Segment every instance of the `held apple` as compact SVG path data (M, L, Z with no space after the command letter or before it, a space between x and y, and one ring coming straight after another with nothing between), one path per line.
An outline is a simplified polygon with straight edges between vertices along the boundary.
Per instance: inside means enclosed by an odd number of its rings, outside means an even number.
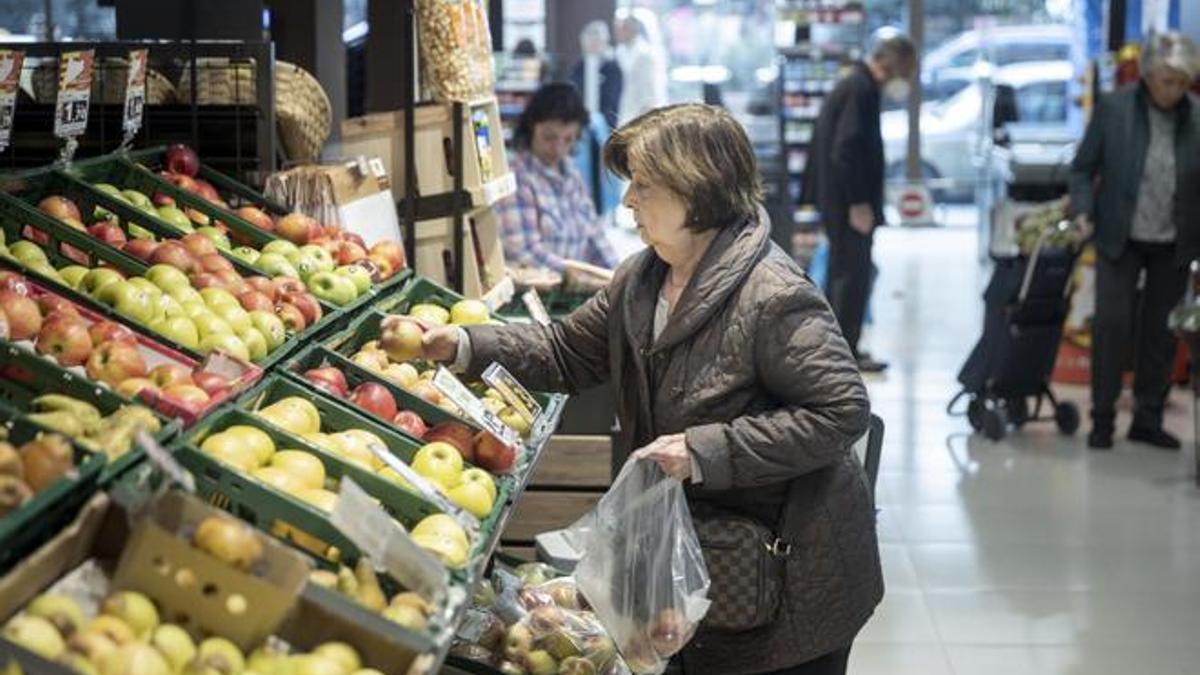
M354 389L350 397L351 402L360 408L385 420L392 420L397 412L396 402L390 391L384 386L375 382L364 382Z
M422 446L414 456L411 465L414 471L445 489L452 488L460 482L463 465L463 460L458 450L453 446L443 442L434 442Z
M351 303L357 298L358 292L353 282L349 279L331 272L317 272L308 278L308 285L311 293L320 299L338 306L344 306Z
M334 272L349 279L354 283L357 293L360 295L367 292L370 288L372 283L370 274L365 267L355 264L340 266Z
M323 389L340 398L347 397L349 388L344 373L331 365L319 368L311 369L305 372L304 376L307 381Z
M424 330L416 321L401 319L390 322L380 336L380 345L391 360L401 362L409 361L420 358L423 353L423 342Z
M35 346L38 353L53 357L62 366L75 366L84 364L90 356L93 346L88 331L88 326L80 317L65 313L57 312L46 317L36 338Z
M117 340L104 343L93 350L86 363L86 371L89 378L115 386L130 378L143 378L146 374L146 365L135 342Z

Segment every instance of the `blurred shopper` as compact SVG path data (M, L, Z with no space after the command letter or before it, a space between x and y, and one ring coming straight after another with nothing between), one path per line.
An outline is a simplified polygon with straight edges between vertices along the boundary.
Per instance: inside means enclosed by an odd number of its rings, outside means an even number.
M877 372L886 368L886 364L857 351L872 282L873 268L871 254L875 226L883 223L884 175L884 156L880 125L881 90L885 90L889 98L906 99L906 85L917 67L914 46L906 36L898 35L881 40L867 61L855 63L851 72L839 82L823 104L814 131L813 144L804 180L802 202L815 204L820 213L829 244L827 295L845 337L864 372Z
M844 674L852 641L884 594L873 509L867 478L852 445L867 429L869 414L866 388L825 300L791 258L770 240L754 152L742 126L723 110L697 103L655 109L616 131L603 153L610 169L632 182L625 199L649 248L623 263L609 285L576 311L554 326L524 325L433 328L424 335L424 357L454 363L473 379L489 363L500 362L533 390L574 392L604 383L611 385L621 425L613 450L618 460L655 461L670 478L684 481L690 512L710 532L755 531L729 554L744 564L740 574L713 568L712 608L672 666L686 675L737 675L774 672L795 674Z
M617 42L616 57L624 75L624 84L620 102L619 121L623 124L648 111L667 104L667 61L656 17L648 8L619 9L615 23L615 34Z
M506 260L519 266L564 271L569 259L609 268L614 267L617 261L583 179L571 159L572 153L589 116L574 85L566 82L552 82L544 85L535 93L520 117L514 135L515 152L510 162L517 184L516 194L497 205L502 231Z
M1122 369L1131 343L1136 337L1134 371L1135 411L1128 438L1164 449L1179 449L1180 441L1163 429L1163 408L1169 389L1169 374L1175 346L1166 324L1169 311L1180 299L1186 287L1188 262L1200 256L1200 99L1187 92L1200 72L1200 56L1193 41L1176 33L1152 35L1143 49L1140 81L1100 98L1071 168L1071 196L1073 209L1086 228L1094 228L1094 241L1098 254L1096 262L1096 307L1093 322L1092 365L1092 428L1087 441L1092 449L1111 449L1114 430L1115 403L1122 389ZM1141 301L1137 302L1139 281L1144 273Z
M600 112L610 129L615 129L618 122L619 108L623 86L623 76L620 65L615 61L610 41L610 33L606 22L596 20L585 26L580 36L582 58L572 70L571 79L582 95L584 107L591 113Z

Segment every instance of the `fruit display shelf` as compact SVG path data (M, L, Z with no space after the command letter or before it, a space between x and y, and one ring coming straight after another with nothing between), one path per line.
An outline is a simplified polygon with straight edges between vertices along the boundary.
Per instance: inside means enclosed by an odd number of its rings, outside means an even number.
M44 214L29 204L17 199L10 199L0 192L0 228L10 246L22 239L39 245L52 267L60 269L65 265L103 266L113 268L126 277L144 276L149 269L146 263ZM297 334L288 335L281 345L256 362L260 367L268 368L286 357L302 344L337 329L350 319L354 309L327 313L322 306L323 316ZM30 264L0 256L0 265L35 275L45 282L55 284L62 288L61 293L116 320L150 329L130 317L122 315L102 303L94 302L57 274L52 274L43 266ZM200 360L205 355L160 335L178 350ZM406 271L396 277L407 277Z
M8 407L21 412L21 419L47 431L56 431L28 418L32 411L33 401L44 394L60 394L92 405L106 418L126 406L139 403L108 388L96 384L82 376L6 341L0 340L0 398ZM143 451L135 445L118 457L107 462L100 478L102 486L108 484L142 459ZM178 433L181 424L156 412L161 424L159 431L150 435L161 445L165 444Z
M588 301L595 294L589 293L566 292L559 287L544 293L539 293L542 302L552 320L558 320L568 315ZM496 310L495 315L499 318L511 321L527 322L531 320L529 311L518 293L512 301Z
M260 192L212 168L203 162L199 162L195 177L204 180L214 187L223 200L233 209L245 206L254 206L273 216L280 216L288 214L290 209ZM168 146L157 146L150 148L131 151L122 156L126 159L157 174L168 169Z
M414 305L422 303L436 304L447 308L464 299L464 296L442 286L430 279L419 275L414 275L412 279L397 292L391 294L370 305L374 310L389 314L401 314L409 312ZM502 321L500 317L495 318Z
M46 486L15 508L9 508L0 517L0 573L4 572L58 532L73 519L81 507L96 490L106 459L102 453L90 453L72 441L71 446L75 466L67 475ZM45 430L15 415L16 410L0 410L0 420L3 424L7 442L14 446L20 446L37 438Z

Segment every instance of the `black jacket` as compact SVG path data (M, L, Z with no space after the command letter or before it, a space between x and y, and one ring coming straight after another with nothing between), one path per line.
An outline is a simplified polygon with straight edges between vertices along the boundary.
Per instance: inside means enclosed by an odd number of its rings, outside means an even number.
M874 208L876 223L883 223L884 171L884 156L880 125L880 89L865 63L858 62L825 99L816 124L804 179L801 203L815 205L820 212L826 228L847 227L849 205L868 202Z
M604 117L611 129L617 129L619 107L623 85L623 75L619 65L614 59L606 59L601 64L599 71L601 80L600 85L600 112ZM572 70L571 79L582 96L584 91L584 64L581 59Z
M1072 207L1076 213L1088 214L1095 226L1095 244L1100 253L1111 259L1119 258L1128 243L1149 141L1148 95L1141 83L1128 86L1098 99L1092 118L1072 164L1070 182ZM1185 263L1200 256L1200 99L1190 94L1178 105L1175 144L1176 180L1174 211L1177 234L1176 253L1179 262Z

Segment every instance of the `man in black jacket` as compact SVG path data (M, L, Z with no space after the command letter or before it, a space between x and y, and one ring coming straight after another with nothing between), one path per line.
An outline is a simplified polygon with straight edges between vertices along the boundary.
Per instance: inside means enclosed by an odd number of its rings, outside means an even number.
M883 222L884 156L880 125L880 89L885 89L889 97L907 98L906 85L916 68L916 55L912 42L905 36L894 36L879 43L868 60L856 63L824 101L814 130L813 143L804 180L802 203L815 204L820 213L829 243L828 277L826 293L844 336L865 372L878 372L887 366L857 351L871 286L871 252L874 228Z
M1141 81L1100 98L1071 168L1071 198L1074 211L1087 229L1094 225L1096 287L1092 353L1092 429L1087 441L1096 450L1112 448L1116 399L1120 396L1124 358L1135 335L1135 411L1128 438L1166 449L1179 449L1180 441L1161 427L1175 345L1167 326L1167 315L1186 290L1186 264L1200 255L1200 99L1186 92L1200 73L1200 54L1189 38L1171 33L1152 35L1143 49ZM1140 276L1144 276L1139 313L1135 314Z

